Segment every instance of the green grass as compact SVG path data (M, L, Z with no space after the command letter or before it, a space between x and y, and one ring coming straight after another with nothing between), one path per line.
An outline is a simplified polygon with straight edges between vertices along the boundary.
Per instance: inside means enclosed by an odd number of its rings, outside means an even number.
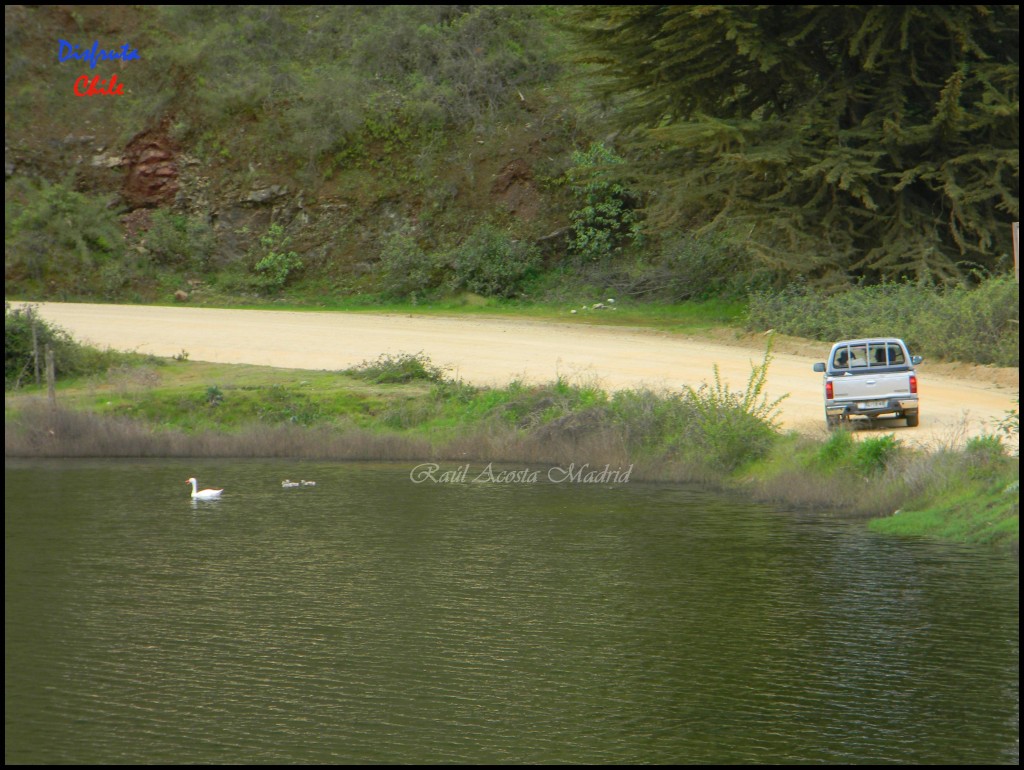
M1019 482L1015 479L1010 481L1008 475L996 481L970 483L930 506L917 510L900 510L887 517L875 519L868 525L872 530L883 534L906 536L925 536L958 542L1016 546L1019 542Z
M740 328L747 305L742 301L706 300L668 305L649 305L627 302L606 303L608 298L579 299L563 303L535 303L491 300L466 295L428 304L413 305L408 303L373 304L356 301L335 303L330 309L364 312L398 313L424 315L447 315L452 314L518 318L530 320L558 321L568 323L642 327L679 332L691 332L726 326ZM604 304L604 309L592 309L595 304Z
M627 300L608 303L608 297L580 297L562 302L536 302L525 300L503 300L466 293L425 303L383 300L376 295L361 295L346 297L326 297L322 294L297 292L277 299L236 298L226 295L212 294L196 298L189 304L200 307L301 312L331 311L431 316L475 316L647 328L684 333L693 333L721 328L742 329L747 310L747 301L717 299L695 300L672 304L649 304ZM145 303L156 306L181 307L180 303L169 301ZM28 298L11 295L7 300L31 302ZM593 309L598 303L606 307Z
M890 436L875 437L871 443L854 441L848 431L836 431L824 441L791 433L780 437L766 456L742 469L737 478L753 497L775 504L835 512L869 520L870 529L892 535L930 537L961 543L985 543L1017 549L1019 540L1019 469L1017 459L994 449L999 441L992 436L983 441L971 441L961 450L923 451L902 446Z
M156 367L118 367L104 376L64 381L58 386L58 399L62 407L104 415L137 419L156 425L171 426L188 431L213 430L237 430L255 422L266 423L364 425L396 399L395 386L379 385L352 374L182 361L172 361ZM27 390L7 397L8 412L39 391ZM427 392L424 385L404 387L400 398L409 398Z
M559 303L496 299L465 294L425 303L380 300L375 294L343 298L325 298L321 295L302 296L296 294L273 300L255 300L251 298L241 301L225 296L210 297L206 302L198 300L192 304L207 307L298 312L316 312L329 311L434 316L473 316L645 328L682 333L695 333L721 328L742 329L747 307L746 301L714 299L689 301L684 303L655 305L624 301L609 304L606 298L581 298ZM169 301L150 305L180 306ZM597 304L606 305L601 309L592 309Z

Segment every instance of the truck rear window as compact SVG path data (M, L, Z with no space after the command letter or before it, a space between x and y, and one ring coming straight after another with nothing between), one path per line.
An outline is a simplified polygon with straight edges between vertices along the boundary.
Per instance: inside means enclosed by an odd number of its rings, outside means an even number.
M906 361L903 351L900 345L893 343L866 343L862 344L839 346L834 350L831 369L851 369L898 366L905 365Z

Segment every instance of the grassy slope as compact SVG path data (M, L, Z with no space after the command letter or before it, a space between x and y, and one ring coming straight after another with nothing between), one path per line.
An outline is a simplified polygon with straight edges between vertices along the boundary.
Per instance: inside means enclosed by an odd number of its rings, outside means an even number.
M109 267L108 299L163 302L198 278L216 295L214 302L236 304L253 295L246 264L271 218L287 227L291 245L305 260L295 300L302 305L377 290L365 266L377 259L381 234L408 225L433 250L461 242L480 222L491 221L526 241L544 236L566 224L566 193L554 181L563 173L577 144L588 141L577 116L578 82L551 82L503 95L499 106L479 120L401 137L374 138L377 131L403 129L402 120L382 127L370 121L364 133L313 161L295 154L296 137L280 137L282 116L257 105L239 117L225 117L216 125L207 125L195 114L191 89L214 87L192 83L201 59L186 34L162 27L170 22L161 14L143 7L16 7L6 11L11 33L7 49L6 130L15 172L6 188L8 202L26 195L26 187L40 179L67 183L80 192L116 201L125 181L125 169L91 165L93 156L122 153L131 138L143 130L167 134L189 160L181 163L184 200L199 218L220 215L216 263L200 271L138 257L139 238L130 236L119 271ZM123 97L74 98L70 85L86 65L76 62L55 63L58 39L80 42L86 37L110 45L128 40L141 52L141 60L125 64L121 77L129 89ZM95 298L96 286L84 294L74 268L51 272L44 282L18 271L6 278L34 296L75 300ZM494 189L496 176L511 162L523 163L532 177L511 191L521 196L510 202L508 191ZM287 205L240 205L248 191L271 185L288 188ZM317 77L317 61L295 64L307 81ZM235 12L223 10L223 22L230 26ZM305 213L298 215L294 196L300 196ZM183 75L169 80L166 69ZM292 153L282 150L290 138Z
M1007 482L1006 477L969 483L956 492L921 510L896 511L893 515L872 521L869 527L878 532L893 535L914 536L925 535L958 542L1005 544L1015 549L1019 548L1019 479Z

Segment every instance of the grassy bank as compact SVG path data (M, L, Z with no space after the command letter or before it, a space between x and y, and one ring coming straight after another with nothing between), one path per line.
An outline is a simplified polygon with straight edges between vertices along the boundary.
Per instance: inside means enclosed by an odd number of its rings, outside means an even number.
M314 372L148 359L118 366L99 376L66 380L58 387L56 409L32 389L6 397L5 455L34 457L187 456L281 457L306 459L478 461L540 465L634 466L630 479L693 482L724 488L742 487L753 499L877 520L871 526L896 534L927 534L964 542L988 542L1018 548L1018 461L1006 455L996 434L928 453L910 449L889 433L855 441L849 433L837 432L824 442L778 431L775 422L775 406L762 396L767 354L741 391L732 391L711 375L703 387L674 392L626 391L610 394L590 384L561 379L540 387L514 382L503 388L475 388L453 380L423 357L385 356L345 372Z

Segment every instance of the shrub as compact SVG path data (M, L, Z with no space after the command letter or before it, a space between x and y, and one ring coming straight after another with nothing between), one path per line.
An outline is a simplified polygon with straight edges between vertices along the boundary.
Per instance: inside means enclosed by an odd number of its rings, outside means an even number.
M883 436L865 438L858 444L852 459L854 467L866 476L882 472L897 454L900 447L900 442L892 433Z
M287 250L291 240L280 224L272 224L264 235L260 237L259 242L266 253L256 264L254 269L261 277L262 288L270 293L276 293L282 289L290 276L296 271L303 267L303 263L296 252Z
M647 390L617 391L612 397L609 408L613 418L623 431L626 445L631 447L656 449L676 440L693 418L693 408L678 394L662 394Z
M721 381L719 370L715 364L713 383L704 383L698 388L686 386L683 396L684 402L693 409L693 419L684 432L684 452L698 458L709 467L732 470L749 461L762 456L769 448L778 431L779 405L789 394L770 401L764 391L767 380L767 372L771 359L770 344L762 363L753 366L746 388L741 391L733 391Z
M903 338L916 354L1004 366L1019 366L1019 287L1012 279L988 278L972 289L965 286L941 288L926 284L893 283L858 287L835 293L831 293L802 284L795 284L780 292L757 291L750 294L747 327L753 329L774 329L780 332L824 341L869 336L898 336Z
M985 434L972 437L965 443L964 454L968 464L968 472L972 477L979 478L993 475L1002 468L1003 460L1006 456L1002 440L998 435Z
M518 97L519 90L547 79L558 66L538 18L545 11L529 6L362 6L237 7L227 13L208 6L164 6L159 10L164 24L176 33L158 52L168 73L188 72L198 82L216 82L220 87L198 89L184 109L182 125L219 129L237 118L271 114L275 117L258 129L260 139L305 161L308 169L328 156L363 157L362 143L383 136L393 150L400 135L479 121Z
M729 298L744 299L753 287L770 283L771 275L762 269L753 267L749 257L734 245L715 235L696 235L685 233L671 236L649 257L610 266L609 274L601 281L619 295L641 297L646 300L676 302L694 299Z
M403 231L396 231L385 237L382 244L380 259L377 267L381 289L384 296L403 299L411 297L415 299L436 289L440 283L438 263L422 249L410 233Z
M216 243L213 228L203 219L161 210L153 214L145 238L145 244L155 263L176 267L188 268L202 271L209 267L216 248Z
M45 374L44 350L48 345L54 354L54 367L56 376L78 376L103 373L113 366L131 362L157 360L150 357L108 350L103 351L78 343L64 330L41 319L36 310L29 308L12 309L5 302L5 390L16 389L29 380L33 381L36 364L32 339L34 326L39 357L38 368L41 379Z
M270 423L290 423L310 426L321 421L324 417L322 405L305 394L295 392L279 385L271 385L264 393L257 412L260 421Z
M40 359L45 345L57 348L69 343L71 338L62 330L52 327L37 317L32 308L21 308L13 310L5 302L5 390L15 389L36 372L42 373L45 365L44 361L36 360L35 351L38 350ZM33 347L33 324L34 325L38 348Z
M1018 455L1019 453L1019 413L1018 409L1011 409L1004 412L1004 417L996 421L995 428L1000 435L1004 436L1012 442L1018 444ZM1019 395L1016 400L1019 407Z
M687 234L672 238L664 249L663 256L665 279L662 284L667 299L677 301L695 298L732 297L742 296L750 283L759 281L740 251L723 240L710 236L699 237Z
M446 379L444 369L433 364L427 356L421 352L416 354L383 354L374 361L365 361L345 373L363 378L379 384L397 384L420 380L440 383Z
M912 329L920 348L951 359L1009 366L1019 366L1019 285L1009 277L987 279L974 288L959 286L943 289L916 319Z
M622 181L622 175L616 172L616 167L624 165L625 160L601 143L594 143L585 151L575 151L572 156L573 166L565 176L581 207L570 213L571 227L569 251L585 261L602 261L620 250L624 246L640 239L639 219L635 210L639 203L639 195Z
M480 120L515 94L517 89L550 76L556 67L537 23L537 10L528 6L381 6L375 11L364 10L361 14L345 13L343 21L362 34L353 35L353 57L360 71L368 74L368 89L378 89L387 84L403 96L403 110L440 115L449 124Z
M519 293L524 281L536 272L540 261L536 249L525 243L515 241L506 233L488 224L484 224L477 227L465 242L454 251L451 259L454 289L463 289L486 296L509 298Z
M839 430L831 432L828 438L821 446L817 453L817 459L820 465L827 469L834 469L846 464L854 450L854 440L849 430Z
M77 294L86 294L92 289L98 289L98 269L104 262L120 260L124 253L123 237L115 212L108 206L109 200L80 193L65 184L44 182L38 185L20 181L14 184L5 219L5 266L8 276L16 281L26 279L40 283L45 282L68 289Z
M220 387L216 385L212 385L207 388L205 394L204 401L206 405L213 407L219 406L224 400L224 394Z

